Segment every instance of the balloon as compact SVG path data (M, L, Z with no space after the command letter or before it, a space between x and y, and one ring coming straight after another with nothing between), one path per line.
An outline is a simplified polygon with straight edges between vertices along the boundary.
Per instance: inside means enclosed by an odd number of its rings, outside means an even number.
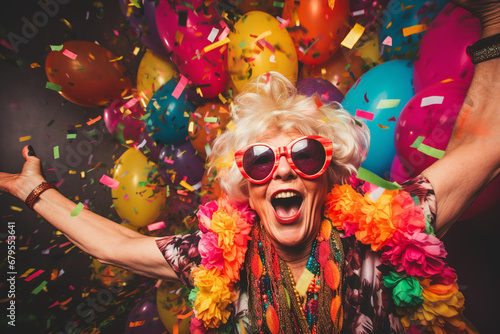
M391 166L390 179L391 182L396 182L400 184L412 178L413 177L409 174L401 163L397 155L396 154L393 161Z
M130 99L114 100L104 111L104 121L108 131L118 139L123 145L130 145L137 144L141 133L142 133L146 125L139 118L144 115L144 111L141 106L137 98Z
M155 92L148 104L145 113L150 115L145 120L146 124L146 128L148 132L154 140L166 145L169 144L178 144L186 141L188 136L188 132L189 114L195 110L195 106L190 101L187 97L184 91L177 98L172 95L179 82L176 78L172 78Z
M463 81L455 81L444 83L438 83L428 87L413 97L406 105L397 121L395 131L395 143L396 151L401 162L412 176L416 176L435 162L437 158L428 155L417 149L414 144L419 137L424 137L422 143L433 148L441 150L445 150L448 144L458 114L461 106L464 100L469 86L467 82Z
M156 290L154 290L155 294L148 293L145 297L138 301L130 312L125 327L125 334L146 334L163 333L167 331L161 320L156 304Z
M323 103L337 102L339 103L343 101L344 95L333 84L326 80L318 78L302 78L304 79L299 79L296 86L300 94L307 96L311 96L315 94L318 94Z
M470 219L482 213L493 206L499 202L500 198L500 177L496 177L479 195L469 207L462 215L458 220L462 221Z
M188 129L190 141L193 147L204 160L207 157L206 146L211 148L211 144L218 135L224 130L230 119L229 109L224 105L220 103L208 103L197 108L195 112L191 114Z
M159 156L159 161L160 173L167 184L177 186L185 190L186 189L181 182L182 180L190 186L201 186L202 177L205 170L204 165L205 161L200 156L196 155L196 152L190 142L186 142L180 145L168 145L163 148L162 149ZM189 191L193 190L187 189Z
M126 219L131 225L138 227L143 227L155 221L165 207L166 199L166 189L162 180L158 172L158 166L146 158L140 151L130 148L117 160L114 168L113 179L119 182L116 189L112 188L112 192L113 203L117 213L122 219Z
M129 0L119 0L120 7L130 26L133 33L139 37L141 42L148 48L161 55L162 56L166 57L167 55L166 51L162 43L156 28L155 11L155 1L146 0L138 1L142 8L139 8L134 5L133 6Z
M460 80L464 80L470 84L472 80L472 76L474 72L474 66L466 52L467 46L471 45L479 39L481 34L481 25L478 19L467 11L450 3L444 8L434 20L423 36L420 46L419 53L414 65L414 77L415 91L418 92L431 85L447 79Z
M419 43L424 33L427 22L432 21L439 12L449 1L443 0L437 0L433 1L423 0L413 0L411 4L403 3L399 0L391 0L388 4L382 16L379 38L380 46L384 48L383 57L384 60L398 59L413 59L415 58Z
M182 74L188 78L204 97L211 98L218 96L224 90L228 77L224 67L227 55L226 46L220 46L212 50L205 49L216 42L215 38L210 35L214 32L221 32L220 37L225 30L221 26L221 18L213 4L206 6L203 0L194 0L187 3L177 0L172 2L168 1L161 1L155 11L158 32L167 50L172 53L172 60Z
M141 94L141 102L144 108L146 107L153 94L164 84L174 76L178 78L178 72L174 65L169 61L159 56L152 51L148 49L144 55L140 63L137 75L137 89Z
M57 85L53 88L58 90L61 95L73 103L89 107L98 107L106 105L114 100L126 95L133 88L130 79L125 76L125 68L118 62L118 58L105 48L94 43L83 41L68 41L63 44L60 50L54 50L49 53L47 57L45 67L47 76L51 84Z
M190 316L185 315L192 311L187 305L188 296L189 292L185 286L179 283L177 283L162 281L157 290L157 309L161 320L166 329L171 333L175 332L173 327L178 326L178 334L189 334Z
M234 85L239 92L247 82L256 77L268 71L276 71L284 75L291 81L295 83L297 79L298 69L298 63L296 51L291 38L286 29L281 29L279 21L267 13L257 11L253 11L246 14L239 19L234 26L234 31L231 32L229 36L230 41L228 45L228 68Z
M358 23L365 27L365 31L377 30L377 19L380 20L381 13L386 7L389 1L390 0L378 0L374 1L362 0L350 0L350 10L353 16L353 22Z
M320 65L303 65L300 74L300 78L321 78L330 82L339 89L341 93L345 95L357 79L365 72L364 67L364 62L362 58L354 53L342 47L329 59Z
M300 1L289 0L285 0L283 10L283 20L289 20L288 29L296 49L300 62L307 64L319 64L325 61L333 55L338 49L348 30L348 24L350 15L349 8L349 0L336 0L333 5L331 1L318 0Z
M367 158L361 166L382 177L388 177L393 159L396 153L394 145L394 132L396 120L404 106L413 97L412 78L413 69L410 61L402 60L393 60L378 65L364 74L347 93L341 105L354 116L359 111L373 113L373 120L361 119L367 123L371 136L371 143Z

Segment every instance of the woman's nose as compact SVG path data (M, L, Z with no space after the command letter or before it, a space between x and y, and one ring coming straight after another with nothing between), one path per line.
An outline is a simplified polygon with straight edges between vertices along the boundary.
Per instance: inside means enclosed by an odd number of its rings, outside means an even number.
M296 172L293 169L288 162L285 156L281 156L279 160L278 168L276 170L273 176L274 179L280 179L284 181L295 179L297 176Z

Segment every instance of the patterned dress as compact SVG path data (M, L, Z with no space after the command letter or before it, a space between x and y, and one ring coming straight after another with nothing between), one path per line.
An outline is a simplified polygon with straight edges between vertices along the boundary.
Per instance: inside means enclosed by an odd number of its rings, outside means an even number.
M373 252L368 245L364 245L352 237L343 237L342 242L345 255L344 266L344 287L343 296L344 318L342 333L368 334L373 333L405 333L397 315L388 290L382 283L383 274L381 270L380 253ZM202 232L198 232L188 235L157 238L157 245L169 264L179 277L188 287L193 288L190 278L190 270L201 263L201 259L197 246ZM403 190L417 197L424 212L433 227L435 223L436 209L435 194L429 181L422 175L402 183ZM248 308L246 286L242 283L240 287L240 298L234 305L235 314L238 314L239 318L245 319ZM243 273L240 277L247 277Z

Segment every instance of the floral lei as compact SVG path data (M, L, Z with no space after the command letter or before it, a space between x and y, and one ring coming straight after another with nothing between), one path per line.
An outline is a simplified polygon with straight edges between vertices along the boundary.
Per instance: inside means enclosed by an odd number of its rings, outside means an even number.
M355 188L348 184L335 185L327 197L324 214L338 230L345 230L345 236L354 236L363 244L371 245L371 250L381 253L381 262L389 268L383 279L383 284L392 290L392 298L406 333L439 332L470 331L463 317L464 297L458 289L456 272L443 261L447 253L443 244L435 235L416 198L404 191L394 190L386 190L377 196L373 190L378 187L366 182ZM217 200L200 207L197 214L202 235L198 247L201 257L201 264L191 272L195 288L191 291L190 298L194 305L194 316L191 321L191 333L209 333L226 323L231 314L231 304L239 298L235 286L240 281L240 271L244 261L251 228L257 216L248 206L234 206L225 195Z

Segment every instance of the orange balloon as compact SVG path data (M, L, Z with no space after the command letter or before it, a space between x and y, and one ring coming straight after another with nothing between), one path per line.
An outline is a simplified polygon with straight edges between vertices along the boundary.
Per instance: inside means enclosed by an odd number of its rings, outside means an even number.
M103 47L87 41L68 41L63 44L59 51L54 50L49 53L47 57L45 67L47 76L50 82L61 87L59 93L71 102L84 106L91 107L98 107L106 105L114 100L129 94L132 88L131 80L125 74L125 68L119 63L119 58Z
M341 48L328 60L318 65L303 65L299 78L321 78L330 82L334 85L345 95L358 78L367 70L363 60L359 55L349 50Z
M333 55L348 32L348 26L350 14L349 9L349 0L313 0L303 1L285 0L283 11L283 18L289 21L288 30L296 48L299 61L305 64L319 64L325 61Z
M202 157L205 159L207 155L206 148L206 144L210 145L217 136L224 130L230 119L228 107L220 103L208 103L197 108L195 112L191 114L188 127L189 138L193 147L198 153Z

